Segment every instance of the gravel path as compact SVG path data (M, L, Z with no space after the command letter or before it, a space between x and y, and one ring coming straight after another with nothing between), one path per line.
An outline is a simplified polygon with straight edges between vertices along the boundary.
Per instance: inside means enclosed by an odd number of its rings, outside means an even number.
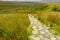
M52 29L51 31L49 30L50 28L45 25L44 25L35 18L33 18L35 17L30 14L28 14L28 15L30 22L30 28L31 26L33 30L32 31L32 35L28 37L32 40L60 40L60 37L55 35L54 36L54 31Z

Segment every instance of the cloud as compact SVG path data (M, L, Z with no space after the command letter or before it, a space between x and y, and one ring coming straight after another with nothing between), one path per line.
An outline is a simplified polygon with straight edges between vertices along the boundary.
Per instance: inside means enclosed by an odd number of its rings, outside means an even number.
M0 0L1 1L16 1L14 0Z
M60 0L0 0L1 1L30 1L37 2L35 1L47 2L59 2Z
M60 0L42 0L42 2L60 2Z
M40 0L0 0L1 1L42 1Z

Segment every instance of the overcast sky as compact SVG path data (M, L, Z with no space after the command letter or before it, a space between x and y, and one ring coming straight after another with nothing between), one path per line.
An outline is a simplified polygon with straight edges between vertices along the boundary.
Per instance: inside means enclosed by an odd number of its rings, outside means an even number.
M1 1L36 1L34 2L38 1L47 2L59 2L60 0L0 0Z
M0 0L1 1L43 1L41 0Z

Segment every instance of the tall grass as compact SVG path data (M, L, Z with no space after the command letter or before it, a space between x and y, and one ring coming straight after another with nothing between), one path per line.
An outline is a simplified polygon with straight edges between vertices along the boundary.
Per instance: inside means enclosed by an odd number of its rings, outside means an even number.
M33 4L29 5L31 4L26 5L20 4L22 5L10 5L12 4L8 5L0 5L0 40L29 40L28 36L31 34L31 30L29 28L30 23L28 17L28 13L29 13L33 14L36 18L44 24L48 26L48 25L52 26L51 25L53 26L53 30L56 31L57 36L58 35L60 35L60 11L56 11L56 10L60 10L59 7L60 9L60 3L54 3L50 4L52 3L47 3L47 5L45 4L41 4L40 6L39 2L37 5L35 2L34 6L30 6ZM36 4L36 5L35 6L35 4ZM56 7L56 8L55 9L55 7ZM29 8L30 8L30 9L29 10ZM27 31L27 29L28 29L28 30Z
M29 21L27 15L28 14L0 14L0 40L28 40L27 28L29 27Z
M53 30L57 33L55 34L60 35L60 30L59 32L60 28L60 12L43 12L39 13L33 14L39 21L48 26L49 24L50 28L52 24Z

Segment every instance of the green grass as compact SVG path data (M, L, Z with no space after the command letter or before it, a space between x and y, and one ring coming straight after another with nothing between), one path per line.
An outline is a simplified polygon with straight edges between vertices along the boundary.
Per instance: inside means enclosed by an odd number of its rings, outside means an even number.
M39 21L48 26L49 24L51 28L51 24L53 26L53 30L57 33L56 34L60 36L60 12L53 12L49 11L51 12L45 11L46 12L41 12L34 14L33 14Z
M33 14L39 21L48 26L49 24L51 28L51 24L53 27L53 29L56 33L56 35L60 36L60 3L48 3L47 5L40 7L35 7L38 8L33 11L35 12L32 12ZM42 9L42 10L41 11L41 9Z
M27 16L27 14L0 14L0 40L2 39L3 40L28 40L28 36L27 29L29 26L29 20Z
M18 4L14 5L16 4L11 5L13 4L6 5L8 4L4 5L1 5L0 3L0 40L29 40L28 36L30 35L32 30L30 28L29 30L30 22L28 18L28 13L31 13L33 15L40 21L44 24L48 26L49 24L51 27L51 24L54 28L53 27L54 31L58 34L56 35L60 35L60 11L56 11L59 10L60 10L59 8L60 8L59 4L60 6L60 3L44 3L46 4L42 3L28 3L30 4L26 3L28 4L23 3L25 4L19 3ZM30 7L31 9L32 10L29 9ZM21 5L18 5L19 4ZM32 7L32 5L33 5L33 6ZM55 10L55 8L56 8L56 9Z
M27 11L28 12L27 8L17 4L18 5L0 5L0 40L29 40L28 36L31 34L29 29L29 32L27 29L29 28L30 24L28 17ZM3 6L4 6L4 7L3 8ZM28 31L28 32L27 33L27 31Z

